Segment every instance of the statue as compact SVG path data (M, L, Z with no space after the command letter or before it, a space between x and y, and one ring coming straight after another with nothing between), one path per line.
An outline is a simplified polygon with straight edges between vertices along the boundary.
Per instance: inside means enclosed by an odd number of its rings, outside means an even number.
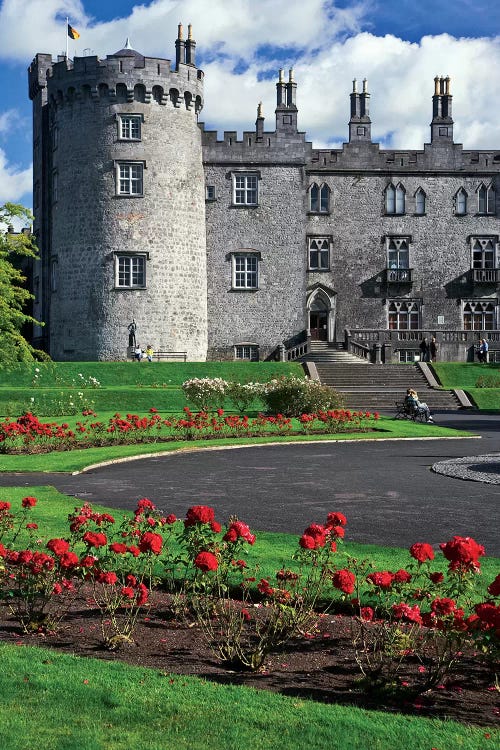
M128 325L129 339L129 347L131 347L135 348L136 346L136 334L137 326L135 320L133 319L131 323Z

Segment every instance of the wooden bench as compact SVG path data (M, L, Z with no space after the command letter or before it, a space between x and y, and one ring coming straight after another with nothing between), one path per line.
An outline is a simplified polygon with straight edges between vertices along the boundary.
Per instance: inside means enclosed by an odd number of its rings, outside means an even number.
M154 352L153 357L156 361L167 360L179 360L185 362L187 361L187 352L185 351L180 352L170 351L165 351L159 350Z
M426 422L426 414L425 410L419 409L418 407L410 406L403 401L401 402L397 401L395 402L396 408L396 414L394 415L394 419L403 419L415 421Z

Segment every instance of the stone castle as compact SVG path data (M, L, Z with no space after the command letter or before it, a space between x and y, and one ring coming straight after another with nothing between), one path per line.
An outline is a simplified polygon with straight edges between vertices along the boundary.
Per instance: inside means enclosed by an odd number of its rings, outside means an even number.
M435 77L430 140L421 150L384 150L371 139L370 96L366 80L350 94L349 138L341 149L315 149L298 128L295 76L279 73L274 129L268 130L259 104L255 127L238 139L236 132L225 132L222 141L198 120L203 106L203 72L195 66L195 40L179 26L175 60L147 57L127 46L103 60L93 56L52 59L51 55L38 54L29 68L29 91L33 104L34 191L35 232L41 255L32 272L35 317L47 325L35 330L34 341L58 360L125 360L135 344L166 353L185 352L188 359L290 359L306 354L313 340L344 347L374 362L414 361L421 337L436 335L442 359L471 359L478 336L489 338L491 358L500 358L499 303L500 151L465 150L453 138L452 98L449 78Z

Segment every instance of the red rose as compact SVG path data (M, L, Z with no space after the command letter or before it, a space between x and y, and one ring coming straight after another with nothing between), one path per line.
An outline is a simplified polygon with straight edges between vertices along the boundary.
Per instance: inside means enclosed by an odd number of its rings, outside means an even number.
M56 539L52 539L48 541L46 545L48 549L58 556L68 551L70 546L66 540L62 539Z
M0 501L0 511L2 511L9 510L11 507L11 503L7 501Z
M169 514L165 519L165 523L170 525L175 523L177 520L176 516L173 514Z
M299 542L299 546L300 546L305 549L315 549L316 547L316 543L315 539L311 536L305 534L300 537Z
M38 528L38 524L36 523L30 523L26 524L26 529L31 530L37 530Z
M222 528L220 523L219 523L216 521L212 521L210 524L211 530L215 533L220 533Z
M80 561L80 566L84 568L88 568L93 567L96 561L96 558L90 555L85 555L87 556L82 557Z
M370 607L363 607L360 611L360 616L362 620L367 621L372 621L374 617L374 610Z
M445 558L450 561L450 570L456 570L460 568L473 569L478 569L479 565L478 558L486 553L483 546L478 544L473 538L467 537L454 536L451 541L439 545Z
M19 564L28 564L32 561L33 557L33 552L29 550L23 550L19 552L18 559Z
M353 593L355 587L355 583L356 579L354 574L348 570L344 569L335 572L332 576L332 583L334 587L340 590L344 593L349 594Z
M7 554L7 550L6 549L2 543L0 543L0 557L5 558Z
M134 590L130 587L122 587L121 591L121 595L126 598L132 599L133 598L135 594Z
M433 560L435 556L434 550L430 544L426 543L415 543L410 547L409 551L412 557L414 557L418 562L422 563L428 560Z
M59 563L61 567L66 569L74 567L79 564L79 558L75 553L71 552L63 552L59 557Z
M140 583L138 587L138 595L136 601L136 605L140 606L144 605L148 599L149 593L148 589L144 583Z
M118 580L117 574L111 571L106 572L100 571L96 573L95 579L100 583L112 585L116 584Z
M437 615L446 615L450 614L455 610L456 606L456 602L449 598L443 597L443 598L435 598L431 604L431 610Z
M410 622L414 622L418 624L422 624L422 619L418 605L411 606L403 602L401 603L392 605L392 609L394 618L400 620L405 620Z
M83 536L83 540L89 546L98 548L107 545L107 537L102 533L98 532L94 532L88 531Z
M486 602L475 605L474 609L481 622L485 623L490 626L500 630L500 607L490 602Z
M29 496L22 499L22 506L23 508L34 507L37 503L37 498Z
M489 593L493 596L500 596L500 574L498 574L495 579L488 587L488 593Z
M407 583L411 581L412 577L410 573L403 569L399 569L394 575L394 582L399 583Z
M347 519L345 515L339 512L332 512L327 514L327 518L326 527L329 528L337 526L343 526L347 524Z
M223 538L224 541L233 542L237 541L237 539L241 538L246 541L251 545L253 545L256 537L252 534L248 525L240 521L232 522Z
M109 550L117 554L125 554L127 551L127 545L122 543L119 543L115 542L110 545Z
M215 571L218 567L218 563L217 558L212 552L203 551L198 554L194 560L194 565L198 568L203 571Z
M375 572L367 576L367 581L371 582L376 586L380 588L385 590L389 589L392 585L394 579L394 575L388 571L384 571L382 572Z
M162 536L156 533L152 532L145 532L142 536L140 540L138 545L141 552L151 552L156 555L160 554L162 550L163 540Z
M208 506L199 505L201 506L194 506L188 509L184 523L187 526L191 526L199 523L204 524L214 522L214 509Z
M127 551L135 557L138 557L140 554L140 550L137 546L131 545L127 547Z

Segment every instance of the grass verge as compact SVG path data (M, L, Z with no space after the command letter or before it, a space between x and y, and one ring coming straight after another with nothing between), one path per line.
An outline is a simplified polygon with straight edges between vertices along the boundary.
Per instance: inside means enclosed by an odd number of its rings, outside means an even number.
M434 747L440 750L485 750L485 730L447 721L425 719L318 703L302 698L288 697L243 687L225 686L192 677L178 676L153 670L58 654L41 648L0 645L2 668L0 672L0 689L3 697L0 707L0 737L2 750L31 750L35 747L49 747L54 750L164 750L172 746L179 750L233 750L242 746L248 750L322 750L326 748L349 750L366 750L367 742L373 750L408 747L424 750ZM494 748L498 732L491 730L487 745Z

